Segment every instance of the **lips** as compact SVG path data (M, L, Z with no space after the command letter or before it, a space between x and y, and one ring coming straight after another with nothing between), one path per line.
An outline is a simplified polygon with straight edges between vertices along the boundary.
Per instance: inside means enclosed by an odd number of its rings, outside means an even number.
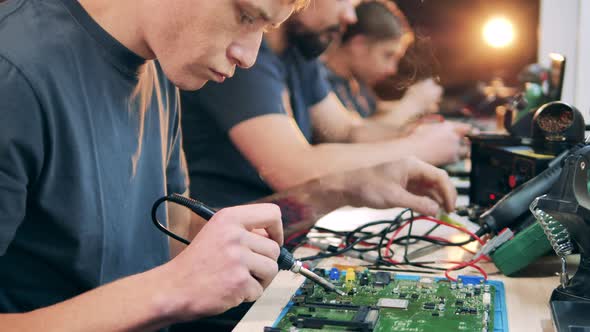
M227 75L212 69L210 69L212 80L219 83L223 83L225 80L229 75Z

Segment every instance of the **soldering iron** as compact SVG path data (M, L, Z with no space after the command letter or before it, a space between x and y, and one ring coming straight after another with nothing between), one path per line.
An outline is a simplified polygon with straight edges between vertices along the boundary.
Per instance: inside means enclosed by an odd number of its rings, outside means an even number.
M152 221L157 228L167 235L189 246L190 241L172 232L167 228L161 224L157 217L157 211L159 207L163 202L168 201L175 203L188 208L202 218L208 221L213 217L215 211L201 202L178 194L173 194L157 199L152 208ZM328 290L333 291L340 295L347 295L343 291L336 288L335 285L326 280L303 266L301 261L297 260L287 249L281 247L279 256L277 262L280 270L286 270L303 275L317 284Z

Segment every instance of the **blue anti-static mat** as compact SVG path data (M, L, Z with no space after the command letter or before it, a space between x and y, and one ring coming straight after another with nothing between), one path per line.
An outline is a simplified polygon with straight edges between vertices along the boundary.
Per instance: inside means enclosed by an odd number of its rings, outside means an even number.
M509 330L508 324L505 291L503 282L494 280L488 280L486 283L493 285L496 291L495 295L494 314L494 332L508 332ZM475 276L466 276L462 275L458 277L461 278L464 284L470 284L468 283L479 284L483 278ZM293 303L291 300L281 312L272 327L276 327L289 310ZM418 280L422 277L411 275L396 274L394 279L403 280ZM446 278L436 277L435 281L441 280Z

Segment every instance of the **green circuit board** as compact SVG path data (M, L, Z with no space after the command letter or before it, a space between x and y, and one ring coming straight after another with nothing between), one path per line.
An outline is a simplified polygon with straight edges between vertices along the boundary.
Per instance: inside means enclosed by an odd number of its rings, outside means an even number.
M274 328L268 328L264 331L286 331L290 332L305 331L361 331L388 332L399 331L410 332L435 331L439 332L474 331L494 331L493 323L495 291L493 285L469 282L465 284L460 280L456 283L452 283L445 279L435 280L431 278L411 279L402 278L386 272L355 272L349 269L346 274L342 273L337 277L332 275L332 282L348 294L344 297L328 291L309 282L305 282L293 298L287 311ZM329 274L320 269L319 273Z

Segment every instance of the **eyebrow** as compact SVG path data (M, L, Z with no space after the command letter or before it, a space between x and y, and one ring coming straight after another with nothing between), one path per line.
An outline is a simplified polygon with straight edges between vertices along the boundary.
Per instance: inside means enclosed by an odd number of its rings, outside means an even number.
M279 24L281 23L272 23L270 16L266 11L258 6L247 1L243 1L245 2L239 2L240 5L255 12L259 18L263 20L265 23L269 23L271 27L272 28L276 28L281 25Z

